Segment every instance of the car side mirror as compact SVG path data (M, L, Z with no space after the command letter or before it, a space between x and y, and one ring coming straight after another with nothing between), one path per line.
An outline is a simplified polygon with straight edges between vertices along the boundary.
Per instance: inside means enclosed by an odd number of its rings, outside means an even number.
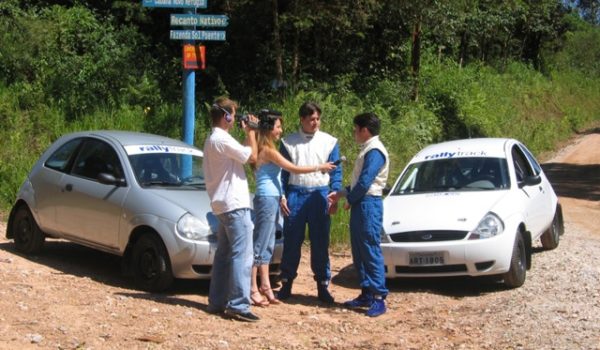
M387 186L385 186L382 191L383 196L387 196L391 191L391 188Z
M539 174L537 175L524 177L523 181L519 182L519 188L523 188L525 186L532 186L540 184L542 180L540 175Z
M115 178L115 176L111 174L107 173L99 173L97 179L100 183L107 185L114 185L118 187L126 186L125 185L126 183L124 178Z

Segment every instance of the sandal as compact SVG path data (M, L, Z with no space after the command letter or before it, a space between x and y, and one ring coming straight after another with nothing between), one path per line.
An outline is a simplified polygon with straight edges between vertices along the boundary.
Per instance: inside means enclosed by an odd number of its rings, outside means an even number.
M260 294L267 298L267 302L271 304L280 304L281 302L280 300L276 298L271 288L262 288L262 287L258 290L260 290Z
M260 291L252 291L250 297L252 305L261 307L265 307L269 305L269 301L264 299Z

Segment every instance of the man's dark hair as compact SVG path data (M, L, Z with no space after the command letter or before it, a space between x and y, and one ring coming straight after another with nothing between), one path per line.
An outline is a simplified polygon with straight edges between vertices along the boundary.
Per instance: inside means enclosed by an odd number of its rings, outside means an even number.
M312 116L316 111L320 117L321 113L321 109L316 103L312 102L304 102L306 103L302 104L299 110L299 116L303 118L311 116Z
M381 124L379 119L376 114L371 112L367 112L362 114L356 115L353 120L354 125L358 126L360 128L367 128L371 135L374 136L379 135Z

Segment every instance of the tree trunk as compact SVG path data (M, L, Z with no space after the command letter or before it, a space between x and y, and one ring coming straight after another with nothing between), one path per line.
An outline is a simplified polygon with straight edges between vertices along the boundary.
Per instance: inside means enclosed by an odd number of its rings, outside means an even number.
M293 29L292 56L291 79L291 85L294 89L299 79L300 59L300 30L294 24ZM292 3L292 12L297 14L298 2L299 1L295 0Z
M419 82L420 60L421 36L421 22L420 18L417 18L414 28L412 39L411 67L411 72L413 80L413 89L411 98L414 102L418 101L419 95Z
M283 77L283 53L281 41L280 30L279 18L278 13L278 0L272 0L273 29L273 42L275 54L276 84L278 84L274 86L279 87L284 82Z
M298 28L294 29L293 55L292 68L292 75L293 83L295 84L298 80L299 76L300 58L299 40L300 34Z
M459 54L459 68L462 68L465 63L466 65L466 59L468 47L467 33L466 30L462 32L460 43Z

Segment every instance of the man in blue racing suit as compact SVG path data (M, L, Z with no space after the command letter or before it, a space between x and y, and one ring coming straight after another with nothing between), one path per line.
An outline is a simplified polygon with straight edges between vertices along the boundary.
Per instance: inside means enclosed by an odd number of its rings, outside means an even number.
M350 221L350 229L353 264L359 275L362 291L358 297L343 304L349 308L367 308L366 315L373 317L386 313L385 299L388 293L385 283L385 270L383 256L380 244L380 235L383 219L383 213L382 196L387 180L389 168L389 157L386 148L379 139L380 121L374 113L364 113L354 117L354 138L360 146L360 150L354 165L351 186L345 190L329 194L330 204L335 204L341 197L345 196L347 201L345 209L351 208Z
M277 295L279 299L285 300L291 296L292 284L296 277L301 255L301 247L305 237L306 225L308 224L311 254L311 268L317 283L318 299L325 303L332 304L334 299L328 290L329 283L331 276L329 255L328 251L330 239L330 226L331 220L327 197L329 192L341 190L342 179L342 166L337 167L329 173L316 172L305 174L292 174L282 170L282 186L285 194L281 201L281 209L285 216L284 229L284 246L280 268L282 286ZM315 166L316 171L319 164L330 161L334 162L340 159L339 148L337 139L326 133L319 130L321 119L321 109L316 103L308 102L299 107L300 127L299 131L288 136L283 139L280 149L281 154L293 163L300 166Z

